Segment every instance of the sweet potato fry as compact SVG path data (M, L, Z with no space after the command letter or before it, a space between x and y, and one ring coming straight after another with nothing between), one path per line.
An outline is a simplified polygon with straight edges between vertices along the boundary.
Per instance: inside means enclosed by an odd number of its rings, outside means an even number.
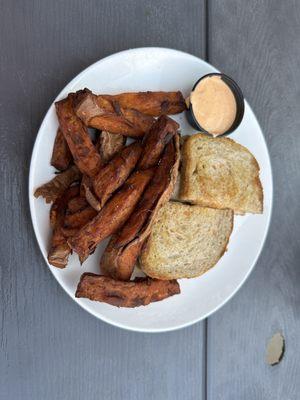
M79 195L69 201L66 211L65 216L63 223L63 232L66 237L72 236L73 235L88 222L96 216L97 212L90 206L85 197L83 197L79 192Z
M173 141L167 145L161 161L155 171L153 178L143 194L134 212L130 217L118 235L117 247L121 247L127 244L137 236L144 224L152 214L153 208L164 191L168 188L172 178L172 173L178 173L173 169L176 159L176 150ZM169 200L165 195L164 202Z
M37 199L40 195L45 199L46 203L54 202L58 197L62 195L65 190L74 182L80 180L82 175L81 174L76 166L73 166L68 169L57 175L50 181L35 190L34 195Z
M75 198L79 195L79 184L75 184L73 185L68 187L56 200L51 206L50 215L53 213L57 215L58 216L53 219L59 223L64 219L64 217L65 213L69 203Z
M68 204L66 212L66 215L71 214L78 212L82 210L88 206L88 204L85 198L86 197L78 196L69 201Z
M97 211L96 211L89 205L86 206L86 207L72 214L67 214L64 219L64 223L63 228L66 229L82 228L83 226L91 220L97 215Z
M76 115L73 108L73 102L76 98L76 94L69 94L66 99L59 101L55 104L61 130L67 142L75 163L78 167L80 171L90 177L95 175L99 171L101 164L101 160L100 156L92 142L88 133L87 129Z
M108 162L92 180L94 192L99 200L99 206L96 208L99 212L113 192L117 190L125 181L133 170L142 152L142 146L140 142L135 142L130 145L124 148Z
M69 256L71 252L71 250L67 242L65 237L60 229L54 229L51 241L51 246L48 255L48 260L49 264L62 269L66 267L67 265Z
M114 134L121 134L125 136L136 137L142 137L150 128L154 121L153 117L145 115L136 110L120 108L117 102L113 103L106 99L100 96L96 96L91 93L86 93L76 108L76 113L86 126L92 127L103 131L107 131Z
M80 189L80 196L85 197L88 202L89 202L89 200L87 194L87 189L92 187L92 182L91 177L90 177L87 175L83 175L82 177Z
M153 170L137 171L131 175L117 193L114 194L95 218L83 227L77 234L70 238L68 242L72 249L79 254L81 260L84 260L89 254L93 252L97 244L110 235L116 232L124 223L134 209L147 184L150 180L153 174Z
M66 216L64 224L62 228L63 235L67 238L68 238L75 235L78 231L80 229L93 219L97 214L97 212L89 205L84 209L79 211L73 214L70 214Z
M176 92L152 92L149 91L145 92L138 92L124 93L116 95L100 95L108 100L113 101L117 101L121 107L126 108L130 108L135 109L145 114L153 116L159 116L165 114L176 114L181 112L185 110L186 106L184 98L180 91Z
M99 212L101 210L101 206L98 198L95 194L92 186L92 182L88 180L84 179L82 181L82 193L85 193L85 197L90 206L95 210Z
M101 132L99 136L95 146L97 150L100 155L102 163L105 164L111 160L118 152L122 150L126 141L126 137L122 135L117 134L113 134L103 131L105 132ZM85 175L82 180L81 187L81 193L87 200L90 205L96 210L100 211L101 208L99 200L93 189L92 179Z
M63 235L67 242L68 238L69 238L73 236L77 233L80 228L68 228L62 227L61 231Z
M111 238L100 260L100 270L103 275L116 279L123 281L129 281L131 277L138 257L142 249L143 241L138 241L134 246L130 246L118 247L117 244L118 237L116 233Z
M134 211L119 232L113 235L109 243L102 256L100 263L101 272L116 279L125 280L129 280L131 276L142 247L150 232L155 216L162 205L169 200L171 194L176 181L179 161L179 144L178 135L166 146L161 162L156 169L153 178L147 187L136 207Z
M120 151L121 151L124 146L127 138L122 135L118 134L113 134L109 132L105 131L102 131L99 135L99 136L96 143L96 149L97 149L99 153L103 163L105 164L109 161Z
M128 136L135 138L143 136L148 133L155 120L153 117L143 114L136 110L128 108L119 108L118 103L113 103L116 111L117 115L120 115L128 121L132 131L133 135L129 131Z
M129 307L131 308L149 304L152 302L160 301L173 295L180 293L180 286L176 280L163 281L149 278L137 278L133 281L127 282L115 280L111 278L91 273L82 273L75 295L78 298L87 298L94 301L104 302L119 307Z
M64 193L54 202L51 208L50 215L50 223L53 229L50 247L48 255L48 260L50 264L58 268L63 268L67 265L69 254L71 253L71 249L62 231L62 226L64 218L67 205L70 199L78 195L79 191L79 186L77 185L66 189Z
M55 167L57 169L61 171L63 171L67 169L70 165L72 161L72 155L70 151L67 143L63 135L62 130L58 129L55 140L51 159L51 165Z
M78 185L71 186L64 190L64 191L53 203L50 210L50 224L52 228L54 228L58 225L61 225L65 215L66 210L70 201L78 196L79 192L79 185L77 184Z
M175 121L168 117L163 115L164 116L159 117L143 140L144 151L137 165L137 169L146 169L155 166L158 162L165 146L168 143L178 130L179 126Z

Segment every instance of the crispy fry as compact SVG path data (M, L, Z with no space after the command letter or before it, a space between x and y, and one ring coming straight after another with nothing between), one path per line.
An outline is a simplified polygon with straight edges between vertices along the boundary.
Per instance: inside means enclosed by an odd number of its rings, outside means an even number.
M133 133L131 135L128 129L128 136L136 138L143 136L148 133L155 120L153 117L143 114L136 110L127 108L119 108L118 103L114 103L114 107L118 115L120 115L128 121L131 129Z
M57 169L61 171L63 171L67 169L70 165L72 161L72 155L70 151L67 143L63 135L62 131L58 128L54 144L53 149L51 160L51 165L55 167Z
M65 237L60 229L55 229L53 233L51 241L51 246L48 255L48 260L49 264L62 269L66 267L67 265L69 256L71 252L71 250L67 242Z
M134 211L124 225L120 232L113 235L106 249L102 256L100 263L101 272L116 279L125 280L129 280L131 276L142 247L150 232L155 216L162 205L168 201L172 192L177 176L179 161L179 140L177 134L174 139L166 147L163 156L159 165L156 169L153 178L147 187Z
M95 210L99 212L101 210L101 206L99 200L95 194L93 188L92 189L92 184L91 182L83 181L83 186L85 194L86 199L90 206Z
M111 238L100 260L100 270L103 275L108 276L114 279L118 279L124 281L129 281L132 275L138 256L141 252L143 243L142 241L138 241L132 246L117 247L117 243L118 237L115 233Z
M50 247L48 255L48 262L52 265L58 268L63 268L67 265L69 254L71 253L71 249L67 243L66 239L62 231L62 226L64 218L67 205L70 199L78 195L79 191L79 186L77 185L66 189L64 193L54 202L51 208L50 215L50 223L53 229Z
M86 208L73 214L66 216L64 225L62 228L63 235L67 238L74 236L78 231L80 229L93 219L97 214L97 213L92 207L88 205Z
M70 201L78 196L79 192L79 185L77 184L78 185L71 186L64 190L64 192L58 197L57 198L52 205L50 211L50 224L52 228L56 228L54 227L61 224L63 219L67 208Z
M62 227L61 232L62 230L62 233L66 240L69 240L67 239L73 236L77 233L80 228L68 228Z
M54 202L57 198L63 194L63 193L72 183L81 179L81 174L76 166L73 166L59 174L56 175L52 180L41 186L35 190L34 195L37 199L40 196L44 197L46 203Z
M103 131L107 131L114 134L121 134L125 136L136 137L142 137L145 133L149 131L154 121L153 117L145 115L135 110L127 109L123 109L119 107L118 103L113 103L106 99L100 96L96 96L91 93L86 93L76 108L76 114L84 123L86 125Z
M112 197L95 218L83 227L77 234L70 238L68 242L72 249L77 252L81 259L82 260L86 259L90 253L94 251L96 245L110 235L116 232L125 222L133 210L146 186L150 180L153 174L153 170L146 170L144 171L139 171L132 174L117 193L112 196Z
M84 209L79 210L76 212L72 214L68 214L65 216L63 228L66 229L82 228L85 224L91 220L97 215L97 211L94 210L91 206L87 205Z
M93 189L95 194L99 200L98 203L98 207L95 207L95 204L92 204L99 212L113 192L117 190L125 181L133 170L142 152L142 146L140 142L135 142L125 148L108 162L93 179Z
M130 108L135 109L145 114L153 116L159 116L165 114L176 114L181 112L185 110L186 106L184 98L180 91L176 92L152 92L149 91L145 92L138 92L124 93L116 95L101 95L106 99L112 101L117 101L121 107L126 108Z
M89 136L87 129L73 111L73 100L75 103L76 94L69 94L67 98L58 102L55 104L61 130L67 142L75 163L78 167L80 171L90 177L95 175L99 171L101 164L101 159Z
M93 186L91 178L85 175L84 175L81 182L80 194L85 197L89 205L91 205L95 210L100 211L101 208L100 203L98 198L94 192Z
M110 161L113 156L123 149L126 139L123 135L116 134L112 134L108 132L101 132L99 136L95 146L97 150L100 155L102 163L105 164ZM92 179L85 175L82 180L81 187L81 193L87 200L90 205L96 210L100 211L101 207L99 200L96 195L93 188Z
M88 222L96 216L97 212L90 206L85 197L83 197L79 192L79 195L69 201L66 212L63 225L63 231L66 237L72 236L73 235Z
M103 276L90 273L84 273L81 276L75 295L78 298L82 297L90 299L90 300L104 302L119 307L137 307L143 305L147 305L153 302L159 301L176 294L180 294L180 288L177 280L162 281L149 278L137 278L133 281L129 282L119 281Z
M178 130L179 126L175 121L168 117L163 115L164 116L159 117L152 127L148 134L145 136L143 141L144 151L138 163L137 168L140 169L146 169L155 166L158 162L165 146L168 143Z
M66 212L66 215L71 214L78 212L82 210L88 206L88 204L85 198L86 197L78 196L69 201L68 204Z
M63 218L64 220L64 216L67 208L70 201L78 196L79 192L79 186L80 185L76 184L68 187L56 200L51 206L50 215L54 214L57 216L53 218L51 218L51 221L55 221L55 223L60 223Z
M174 169L174 165L176 161L176 150L173 141L167 145L160 163L156 169L153 178L141 198L134 212L128 220L118 236L117 247L121 247L124 246L137 236L144 224L152 214L153 208L164 191L168 188L168 194L170 194L171 189L169 188L172 178L174 182L175 178L172 174L177 176L177 170ZM165 195L164 202L169 200Z
M109 132L105 131L102 131L99 135L99 136L96 143L96 149L97 149L104 164L111 160L119 151L121 151L124 146L127 138L122 135L118 134L113 134Z
M92 183L90 176L84 175L82 177L80 189L80 196L85 197L88 202L89 202L89 199L87 197L87 189L91 187Z
M74 111L76 108L81 102L88 94L92 94L91 90L87 89L89 88L85 88L72 93L69 93L69 96L71 100L73 108Z

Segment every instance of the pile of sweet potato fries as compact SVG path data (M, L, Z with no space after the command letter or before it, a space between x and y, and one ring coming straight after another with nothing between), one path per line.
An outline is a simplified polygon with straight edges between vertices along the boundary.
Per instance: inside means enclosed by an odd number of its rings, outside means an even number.
M116 95L95 95L88 88L71 94L55 104L59 124L50 164L60 171L51 181L36 189L34 196L43 196L47 203L52 203L50 214L50 223L53 231L48 256L49 263L58 268L66 268L71 251L76 252L82 264L101 241L111 236L109 243L100 260L99 275L88 273L82 274L76 293L76 297L82 297L111 304L120 307L134 307L158 301L181 292L177 280L163 281L147 277L130 280L139 255L151 231L153 221L159 209L171 196L177 177L179 162L179 125L166 115L180 113L185 109L185 102L181 92L154 92L124 93ZM95 128L97 138L93 141L88 128ZM126 146L127 137L135 140Z

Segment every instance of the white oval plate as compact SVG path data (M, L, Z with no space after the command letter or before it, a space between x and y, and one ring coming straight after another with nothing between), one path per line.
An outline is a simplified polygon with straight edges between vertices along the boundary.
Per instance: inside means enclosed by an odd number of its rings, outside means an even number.
M87 299L77 299L74 295L80 276L84 271L99 273L99 260L106 243L98 246L97 250L81 267L76 255L71 256L67 268L61 270L51 266L47 261L47 251L51 232L49 224L49 207L42 198L35 199L33 195L34 189L54 177L54 168L50 166L51 153L58 123L53 102L44 119L37 136L33 151L30 169L29 186L30 207L33 225L39 246L46 262L56 279L73 300L93 315L113 325L131 330L147 332L158 332L175 330L192 324L208 316L225 304L241 286L254 267L264 244L270 221L272 202L272 176L269 156L263 134L253 112L247 103L244 118L241 125L231 137L248 148L255 156L261 168L261 179L264 190L264 215L249 215L242 217L235 217L234 230L230 239L228 250L215 267L199 278L187 280L180 280L181 294L147 306L133 309L119 308L103 303L93 302ZM185 96L189 93L195 81L205 74L216 71L214 67L194 56L175 50L160 48L140 48L120 52L97 62L83 71L67 85L55 100L60 100L70 92L87 87L96 93L116 93L128 91L168 91L181 90ZM182 134L192 134L196 132L188 124L183 113L174 117L180 124Z

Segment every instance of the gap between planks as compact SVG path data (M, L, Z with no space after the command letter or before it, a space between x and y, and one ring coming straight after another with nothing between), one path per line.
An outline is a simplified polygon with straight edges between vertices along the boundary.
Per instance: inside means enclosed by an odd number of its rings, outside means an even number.
M204 321L204 353L203 357L205 366L204 371L203 382L204 386L203 391L203 396L204 400L208 400L208 319L207 317ZM209 62L210 55L209 48L209 18L210 14L209 5L209 0L204 0L205 26L205 42L204 53L205 61Z

